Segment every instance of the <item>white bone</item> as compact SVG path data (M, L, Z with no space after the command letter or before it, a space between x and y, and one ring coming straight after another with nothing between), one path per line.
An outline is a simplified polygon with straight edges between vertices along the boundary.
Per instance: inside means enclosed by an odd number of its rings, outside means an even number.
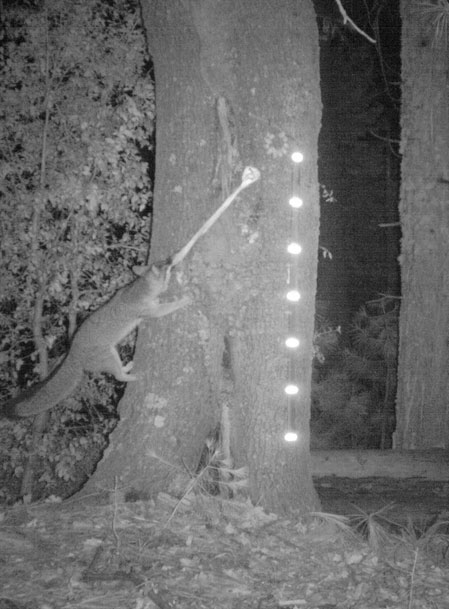
M232 202L243 189L255 182L260 178L260 173L258 169L253 167L246 167L243 172L242 177L242 181L240 185L222 204L214 213L200 228L184 247L172 257L170 266L173 267L180 263L191 249L199 238L206 233Z

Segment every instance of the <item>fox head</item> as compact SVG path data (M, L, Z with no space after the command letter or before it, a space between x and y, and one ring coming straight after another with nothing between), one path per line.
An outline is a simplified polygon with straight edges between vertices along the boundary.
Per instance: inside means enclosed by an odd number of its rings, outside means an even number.
M168 287L171 274L171 265L165 261L162 262L144 266L133 266L133 272L140 277L144 277L148 284L150 290L156 295L163 293Z

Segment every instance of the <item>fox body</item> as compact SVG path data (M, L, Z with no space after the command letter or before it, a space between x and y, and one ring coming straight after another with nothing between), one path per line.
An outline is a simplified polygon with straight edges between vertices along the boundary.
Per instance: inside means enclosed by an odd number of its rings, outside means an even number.
M135 268L135 272L139 275L133 282L117 291L113 297L84 321L75 334L69 351L63 362L49 377L26 394L14 399L3 408L3 414L10 417L24 417L38 414L52 408L72 393L81 380L84 371L111 373L117 380L127 382L136 380L136 376L128 373L132 367L132 362L123 367L116 346L146 318L165 316L190 303L188 296L172 302L160 303L159 296L167 290L171 269L182 261L200 237L207 232L242 190L259 179L260 173L256 168L246 167L242 175L242 182L200 228L184 247L165 263Z
M134 270L139 276L132 282L117 291L112 298L86 319L75 333L68 354L60 365L48 378L32 390L30 394L18 397L4 407L4 415L11 417L24 417L38 414L52 408L73 392L82 379L84 371L111 373L117 380L125 382L135 381L137 377L129 372L132 367L132 362L123 366L116 346L146 318L165 316L189 304L190 299L186 296L171 302L161 303L158 298L169 286L171 264L136 267Z

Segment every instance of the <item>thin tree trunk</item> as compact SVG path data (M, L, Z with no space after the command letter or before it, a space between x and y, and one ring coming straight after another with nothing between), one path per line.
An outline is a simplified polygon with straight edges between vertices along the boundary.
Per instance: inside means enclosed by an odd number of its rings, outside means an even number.
M42 140L40 166L40 173L39 196L33 209L31 230L31 267L28 274L29 279L37 283L36 297L33 307L33 339L39 358L39 377L44 380L48 375L48 351L42 328L45 291L47 286L45 266L40 248L41 210L45 202L46 163L47 157L47 144L51 99L51 85L49 69L50 51L48 36L48 25L46 21L46 50L45 73L45 117L42 132ZM33 484L38 462L37 452L50 415L46 412L36 416L33 422L31 443L21 483L20 495L28 500L33 498Z

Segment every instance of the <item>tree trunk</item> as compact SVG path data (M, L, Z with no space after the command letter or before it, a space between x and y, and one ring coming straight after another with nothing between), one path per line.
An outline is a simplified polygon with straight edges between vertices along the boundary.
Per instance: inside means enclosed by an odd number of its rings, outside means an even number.
M206 436L221 420L223 436L229 435L235 468L247 467L250 498L269 510L305 512L318 506L310 475L309 426L311 368L318 237L317 141L321 111L318 81L318 36L310 1L275 3L195 0L189 3L144 2L143 14L155 68L157 119L156 169L151 260L155 262L175 253L240 182L243 166L252 165L261 171L262 179L245 191L206 236L202 238L177 275L178 282L195 296L193 304L169 317L157 320L140 330L134 366L142 381L129 385L120 407L120 422L110 439L110 446L86 489L114 487L114 480L129 493L145 496L164 491L181 493L189 473L195 472ZM305 156L301 177L301 195L304 200L296 229L303 249L299 267L302 295L298 329L301 335L301 353L294 368L295 378L300 378L300 398L294 406L300 441L290 446L282 439L287 423L287 401L284 391L288 378L289 361L282 343L287 335L286 276L288 260L286 250L292 229L292 213L288 204L292 186L292 163L289 156L298 146Z
M400 318L400 335L397 408L397 427L394 439L394 448L402 449L449 448L449 272L449 205L449 173L448 156L449 144L448 57L446 36L437 37L435 27L427 20L424 6L419 10L407 0L401 2L403 27L402 38L402 75L403 79L402 114L402 176L400 210L403 235L401 259L402 275L402 304Z

